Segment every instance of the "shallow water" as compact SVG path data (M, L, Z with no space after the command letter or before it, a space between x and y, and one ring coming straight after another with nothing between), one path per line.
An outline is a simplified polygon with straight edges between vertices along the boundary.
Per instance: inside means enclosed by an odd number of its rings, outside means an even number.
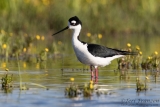
M16 62L14 61L7 64L9 69L10 69L9 74L13 74L13 85L14 87L7 91L3 90L0 91L0 107L38 107L36 106L43 107L86 107L84 106L93 107L111 107L124 106L128 107L133 106L150 106L148 107L155 106L160 106L160 79L159 75L155 80L154 72L148 71L147 72L140 70L135 70L121 71L117 70L117 66L116 61L113 61L111 65L103 68L99 68L99 80L98 82L100 93L97 94L96 89L92 96L88 97L84 97L83 95L79 95L76 97L70 98L66 96L64 91L70 82L69 78L74 76L75 80L74 84L80 85L84 85L85 83L89 83L90 79L90 73L87 66L82 65L75 59L69 58L71 57L67 57L62 60L61 58L57 58L57 59L51 62L34 63L30 64L26 62L24 67L24 62L20 60L20 69L22 78L22 82L30 89L26 90L19 90L19 84L18 67ZM148 88L149 89L145 91L137 92L136 87L136 79L138 76L143 83L146 76L150 78L146 83ZM2 77L6 72L1 67L0 76ZM46 89L33 84L40 84L50 89L48 90ZM69 59L70 63L64 63Z

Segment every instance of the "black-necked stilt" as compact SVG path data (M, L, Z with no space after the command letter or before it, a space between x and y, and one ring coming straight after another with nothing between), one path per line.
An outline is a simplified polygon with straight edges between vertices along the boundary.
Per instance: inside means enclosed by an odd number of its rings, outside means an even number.
M85 64L90 66L91 74L91 80L93 80L95 75L95 82L99 81L98 80L98 66L102 66L103 67L110 64L112 60L116 59L117 58L121 57L125 55L129 55L136 54L131 52L125 51L123 51L115 49L110 48L96 44L89 44L85 42L79 40L79 35L81 30L82 24L82 23L77 16L73 16L75 17L71 17L68 21L68 26L58 32L52 35L55 35L67 29L71 29L73 30L72 41L73 48L78 59L81 63ZM95 74L93 71L93 66L95 70Z

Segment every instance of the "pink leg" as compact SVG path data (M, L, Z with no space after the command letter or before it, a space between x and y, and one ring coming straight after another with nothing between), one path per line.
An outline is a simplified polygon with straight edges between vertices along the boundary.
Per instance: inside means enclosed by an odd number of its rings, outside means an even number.
M91 74L91 81L95 80L94 79L94 73L92 69L92 66L90 66Z
M99 82L98 81L98 67L95 67L95 83Z

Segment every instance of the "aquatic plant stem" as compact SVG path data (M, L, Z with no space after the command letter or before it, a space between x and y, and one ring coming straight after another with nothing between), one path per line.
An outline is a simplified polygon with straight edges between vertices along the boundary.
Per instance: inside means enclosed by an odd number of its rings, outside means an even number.
M5 51L5 62L8 63L8 47Z
M41 87L47 89L48 89L48 88L40 84L34 83L29 83L29 84Z
M20 86L20 91L22 88L22 80L20 70L20 66L19 62L18 53L16 55L18 67L19 78Z

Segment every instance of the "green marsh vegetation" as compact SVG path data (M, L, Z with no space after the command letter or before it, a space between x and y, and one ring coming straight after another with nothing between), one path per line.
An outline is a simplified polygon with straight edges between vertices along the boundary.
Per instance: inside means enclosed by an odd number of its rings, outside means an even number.
M85 41L95 43L99 42L101 44L111 47L120 48L124 48L127 43L129 42L134 45L139 45L145 52L145 54L149 54L154 51L159 51L159 45L157 41L159 40L159 33L160 35L159 24L160 14L158 10L160 8L158 0L147 0L149 1L141 0L132 0L128 1L120 0L117 1L113 0L101 0L97 1L91 0L54 0L34 0L36 1L28 0L1 0L0 5L0 15L1 13L0 22L0 45L1 49L0 54L5 56L7 61L10 56L14 56L17 51L19 51L21 56L23 53L25 56L31 54L38 54L46 48L50 51L48 52L53 54L62 53L73 53L70 42L71 36L70 38L71 33L66 31L65 36L63 32L60 36L51 37L52 33L62 28L67 25L67 20L72 16L77 15L82 20L83 24L82 32L80 37ZM25 60L28 60L29 55Z
M8 71L7 67L5 70L6 72L4 76L3 76L1 80L2 81L1 85L2 83L2 89L10 89L8 88L12 87L12 80L13 74L8 74L9 69Z

